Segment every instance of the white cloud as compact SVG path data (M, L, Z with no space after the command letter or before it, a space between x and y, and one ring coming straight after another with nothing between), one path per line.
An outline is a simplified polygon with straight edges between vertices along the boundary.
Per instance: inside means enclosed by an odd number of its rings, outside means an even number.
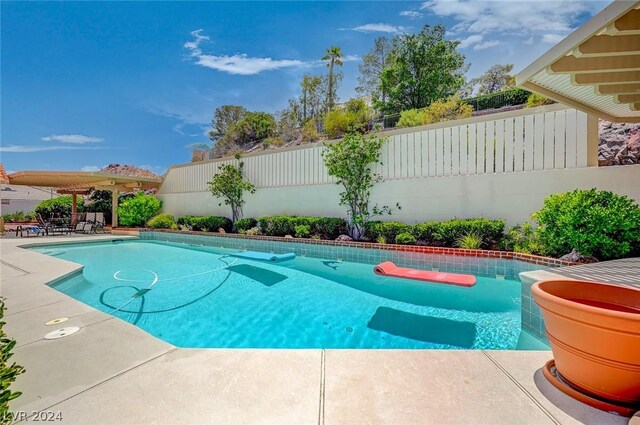
M66 150L88 150L101 149L100 147L78 146L37 146L15 145L10 145L8 146L0 146L0 152L11 153L29 153L49 151Z
M563 35L553 34L544 34L542 38L542 42L554 44L558 43L560 41L565 38Z
M497 40L488 40L474 45L473 49L476 50L482 50L496 46L502 44L502 42Z
M482 41L483 40L483 36L475 34L467 37L461 40L457 48L464 49Z
M373 32L377 32L390 33L394 34L397 33L404 32L407 28L400 26L396 26L388 24L380 23L370 23L368 24L361 25L357 27L351 28L351 30L361 32L367 32L365 33Z
M526 41L525 39L524 44L528 45L532 45L533 44L535 40L533 36L529 37Z
M550 1L490 1L486 2L463 0L430 0L422 3L421 10L427 10L435 15L454 19L458 23L453 27L453 31L463 31L476 34L505 33L522 35L551 32L566 34L572 30L578 18L585 13L592 14L601 8L602 4L598 2L582 0Z
M284 68L304 66L304 62L297 60L275 60L271 58L250 57L245 54L238 54L230 56L219 56L213 55L199 54L195 63L202 66L231 74L240 75L254 75L264 71L278 70Z
M67 134L63 135L52 135L40 138L41 140L51 142L57 142L75 144L96 143L101 142L105 139L98 137L92 136L88 136L77 134Z
M287 68L304 66L305 62L299 60L285 59L280 60L267 57L251 57L246 54L220 55L204 54L201 48L202 43L209 40L209 37L202 34L202 28L191 32L194 39L185 43L183 47L189 51L189 56L194 59L195 64L212 69L234 75L254 75L262 72Z
M97 166L93 165L86 165L82 167L81 167L80 171L87 172L96 172L101 170L101 168Z
M423 17L423 14L417 11L409 10L404 10L406 11L402 11L398 14L401 16L407 17L411 19L417 19Z

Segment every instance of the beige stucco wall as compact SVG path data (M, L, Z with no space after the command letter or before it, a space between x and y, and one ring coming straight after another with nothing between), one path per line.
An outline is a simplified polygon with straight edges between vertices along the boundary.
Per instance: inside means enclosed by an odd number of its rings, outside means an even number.
M592 167L483 175L435 177L386 181L378 184L372 192L372 202L381 205L394 205L398 201L402 208L383 219L404 221L410 223L432 220L473 217L504 218L512 225L529 219L530 214L540 209L544 198L550 194L581 188L596 188L630 196L640 203L640 165L614 167ZM266 215L287 214L323 216L345 216L344 208L338 205L340 188L333 184L259 188L254 195L248 195L244 211L245 217L257 217ZM230 215L228 206L218 206L219 201L205 191L165 194L161 190L160 197L164 203L163 211L175 215Z

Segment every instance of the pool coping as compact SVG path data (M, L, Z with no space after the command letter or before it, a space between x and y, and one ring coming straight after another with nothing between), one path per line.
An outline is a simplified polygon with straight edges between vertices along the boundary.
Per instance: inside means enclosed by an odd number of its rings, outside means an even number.
M548 267L570 266L581 264L554 258L509 251L453 248L416 245L386 244L381 244L369 242L325 240L305 238L283 237L229 233L194 231L187 231L167 229L137 228L118 228L112 230L112 234L134 235L144 232L154 232L205 236L254 240L261 240L278 242L320 245L394 251L472 257L516 260Z
M27 367L27 374L19 377L14 387L25 394L11 402L12 409L29 413L32 420L37 412L62 412L73 423L128 423L239 423L307 423L320 424L353 422L354 407L358 412L358 420L371 423L390 423L401 417L421 422L455 423L472 421L481 416L486 423L573 423L587 419L592 423L623 424L620 418L579 405L537 379L539 368L551 355L549 351L420 350L222 349L195 349L179 348L158 339L133 325L94 309L49 287L46 283L82 269L81 265L21 248L27 246L92 242L123 238L117 235L95 237L30 240L0 240L1 264L24 271L2 279L2 291L7 300L6 331L19 342L13 360ZM68 338L52 341L34 337L52 329L44 327L42 319L68 314L71 309L81 312L69 320L70 325L77 323L82 330ZM510 409L498 409L489 400L503 400ZM131 406L130 400L144 400Z

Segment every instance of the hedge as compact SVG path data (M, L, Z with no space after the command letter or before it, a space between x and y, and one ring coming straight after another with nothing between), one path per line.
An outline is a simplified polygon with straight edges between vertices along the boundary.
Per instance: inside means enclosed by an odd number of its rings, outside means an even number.
M221 228L228 232L232 231L233 224L229 218L218 216L180 216L177 221L177 225L182 225L191 227L194 231L210 231L214 232Z
M173 229L176 225L175 221L173 216L169 214L158 214L150 219L147 223L147 226L151 228L166 229Z
M310 230L310 234L325 239L335 239L342 234L347 234L347 224L345 220L341 218L327 217L291 216L269 216L259 218L258 223L262 233L268 236L276 236L295 235L297 226L308 226Z
M471 234L478 234L487 248L495 248L503 237L505 222L501 220L492 220L481 218L475 219L457 219L441 222L428 222L417 224L412 226L404 223L392 221L388 222L374 221L368 222L365 227L365 237L369 240L375 242L381 235L389 243L396 243L398 234L410 233L420 245L455 247L457 240L464 236Z

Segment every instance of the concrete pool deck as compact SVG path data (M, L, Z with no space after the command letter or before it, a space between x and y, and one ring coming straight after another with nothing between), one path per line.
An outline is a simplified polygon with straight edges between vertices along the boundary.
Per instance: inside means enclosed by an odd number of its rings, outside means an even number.
M35 412L60 412L63 424L337 424L464 424L626 424L628 419L601 412L572 400L551 386L542 376L540 368L551 356L551 351L394 350L183 349L172 346L128 323L96 310L47 286L51 282L82 269L78 264L20 248L24 245L106 240L123 237L104 236L10 239L0 240L0 294L6 298L5 331L18 342L13 360L25 366L27 372L20 376L12 388L24 393L11 403L11 409L29 417L19 423L35 421ZM68 326L80 326L79 333L57 340L44 340L43 336L52 330ZM44 326L45 322L58 317L70 317L68 321L56 326Z

